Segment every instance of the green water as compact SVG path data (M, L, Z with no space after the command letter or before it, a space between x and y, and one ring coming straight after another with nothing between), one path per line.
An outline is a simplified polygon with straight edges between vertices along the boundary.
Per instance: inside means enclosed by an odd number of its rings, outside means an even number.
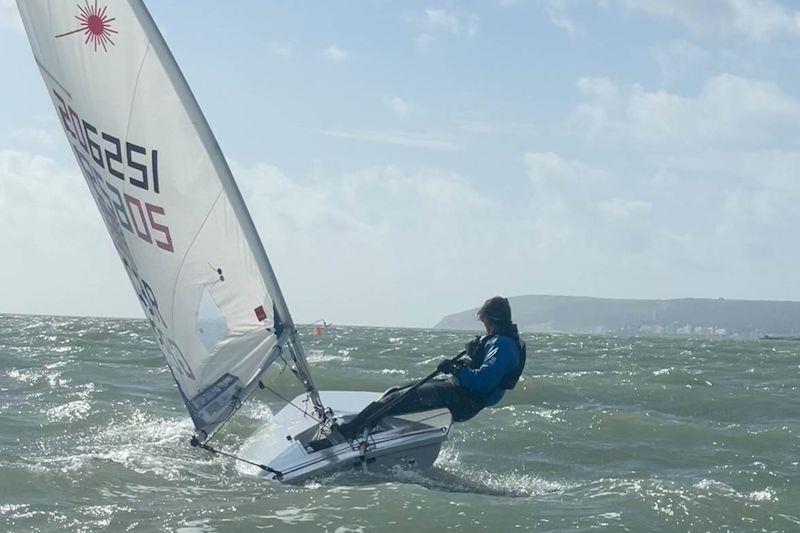
M496 408L487 409L473 420L455 427L433 470L389 476L340 474L300 486L285 486L256 479L229 461L187 446L192 428L171 378L145 324L141 321L52 317L0 316L0 531L341 531L682 531L800 531L800 343L775 341L743 342L669 338L626 338L562 335L527 335L529 358L523 382ZM335 327L319 339L304 329L304 343L319 387L331 390L379 390L426 374L441 356L456 353L467 336L430 330ZM234 451L283 403L268 393L260 391L225 428L217 444ZM284 394L299 393L286 374L275 382Z

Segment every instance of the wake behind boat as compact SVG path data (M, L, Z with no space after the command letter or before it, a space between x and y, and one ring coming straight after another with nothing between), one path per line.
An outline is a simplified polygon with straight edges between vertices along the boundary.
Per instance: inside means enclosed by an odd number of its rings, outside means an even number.
M221 150L173 56L141 0L111 0L79 4L54 0L18 0L18 5L36 61L65 133L197 431L192 443L213 451L207 441L236 413L257 388L263 374L278 361L288 364L306 392L277 414L272 424L258 431L244 451L274 479L293 482L331 469L379 466L427 467L433 463L450 429L451 416L445 408L386 418L359 436L315 447L312 442L331 437L330 429L335 422L345 423L380 395L367 392L319 392L311 374L290 313L253 222Z

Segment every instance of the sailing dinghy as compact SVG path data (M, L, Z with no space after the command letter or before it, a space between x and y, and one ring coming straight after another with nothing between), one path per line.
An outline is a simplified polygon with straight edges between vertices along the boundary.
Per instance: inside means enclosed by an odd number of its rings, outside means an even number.
M309 444L324 436L334 421L344 422L380 395L372 392L317 391L290 313L247 208L224 157L184 77L142 0L18 0L17 4L41 75L70 145L196 429L193 443L211 450L208 441L237 411L257 388L263 374L278 361L288 363L305 390L250 439L242 454L260 466L262 475L287 482L306 479L334 469L402 466L424 468L433 463L451 427L451 414L445 409L386 418L373 430L351 441L344 440L317 451Z

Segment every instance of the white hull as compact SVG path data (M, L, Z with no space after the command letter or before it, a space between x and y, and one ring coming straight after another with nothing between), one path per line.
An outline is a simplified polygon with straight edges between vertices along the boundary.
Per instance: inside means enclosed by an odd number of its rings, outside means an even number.
M430 467L436 459L442 444L448 436L452 421L451 413L445 408L386 418L365 442L360 438L350 442L345 442L317 451L309 451L307 443L317 437L318 422L313 417L313 408L304 393L293 400L294 405L287 405L266 425L254 433L239 452L244 458L270 467L282 473L281 482L297 482L341 470L376 471L396 468L411 469L422 469ZM353 391L321 391L320 395L323 402L339 420L346 420L380 397L381 393ZM274 475L261 470L261 475L274 479ZM295 406L307 409L306 415Z

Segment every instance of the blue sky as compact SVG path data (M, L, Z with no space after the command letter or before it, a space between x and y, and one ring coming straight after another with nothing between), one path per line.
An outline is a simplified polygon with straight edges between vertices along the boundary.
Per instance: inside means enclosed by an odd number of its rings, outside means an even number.
M296 319L371 325L429 326L448 313L475 306L488 296L539 293L641 298L698 297L800 299L794 231L800 214L800 79L797 75L800 14L797 4L772 0L596 0L535 0L464 2L393 2L384 1L323 3L175 1L147 3L193 89L235 173ZM57 124L12 1L0 0L0 58L7 78L0 88L0 248L5 250L0 285L0 312L141 316L138 305Z

